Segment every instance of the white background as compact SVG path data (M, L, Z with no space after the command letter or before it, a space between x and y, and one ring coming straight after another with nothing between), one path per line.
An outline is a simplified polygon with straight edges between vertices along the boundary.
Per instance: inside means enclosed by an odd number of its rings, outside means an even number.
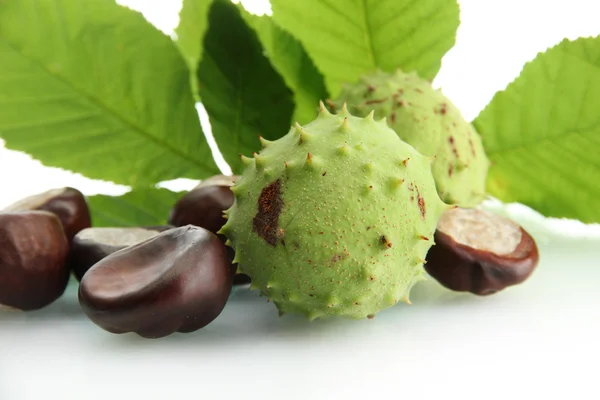
M252 398L263 399L429 399L438 398L535 399L552 397L570 399L599 399L600 315L600 228L571 221L547 220L524 207L491 205L519 220L533 233L540 246L541 262L535 274L525 284L486 298L449 292L430 280L414 289L412 306L401 305L384 311L371 321L316 321L310 324L297 317L278 318L274 306L244 289L236 290L222 315L205 329L189 335L176 335L160 340L144 340L134 335L111 335L92 325L80 311L76 298L76 285L71 285L63 298L44 310L33 313L0 314L0 400L43 399L157 399L185 397L203 399ZM461 108L466 118L473 119L495 93L517 76L524 62L562 39L600 35L599 7L594 0L545 1L525 0L462 0L461 26L455 47L445 58L441 72L435 82ZM0 148L0 207L46 189L68 185L77 187L87 194L120 194L128 188L82 178L76 174L45 167L25 155ZM170 35L177 23L180 1L124 0L120 1L142 11L151 22ZM266 10L264 1L246 1L256 13ZM190 188L195 182L181 181L169 185L179 189Z

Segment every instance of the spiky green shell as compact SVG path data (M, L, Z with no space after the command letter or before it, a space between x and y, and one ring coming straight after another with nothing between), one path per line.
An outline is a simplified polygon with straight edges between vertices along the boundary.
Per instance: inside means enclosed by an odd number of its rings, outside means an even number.
M389 125L405 141L413 146L424 155L436 157L432 169L440 197L447 203L468 207L474 207L483 201L485 196L485 184L489 163L483 148L480 137L471 124L466 121L456 106L438 90L433 89L429 82L420 78L416 73L406 73L398 70L394 73L385 73L380 71L368 76L364 76L354 85L346 85L337 100L331 104L339 108L345 103L353 114L364 116L374 110L377 117L386 117Z
M375 122L372 117L358 118L344 112L333 116L322 108L320 117L303 127L293 127L286 136L274 142L263 141L264 149L252 158L243 158L247 167L232 189L235 195L235 202L227 212L228 221L221 231L229 238L229 243L235 250L239 270L252 278L252 285L271 299L282 313L303 313L311 319L323 316L367 317L401 300L407 301L411 287L422 278L424 258L433 241L433 234L440 215L448 206L441 201L436 192L429 159L404 142L383 121Z

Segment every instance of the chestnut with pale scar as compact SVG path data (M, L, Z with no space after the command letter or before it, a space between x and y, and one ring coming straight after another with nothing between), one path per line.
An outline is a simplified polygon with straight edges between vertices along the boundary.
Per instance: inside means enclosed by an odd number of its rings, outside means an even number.
M174 227L166 225L165 226L145 227L131 227L125 228L111 227L89 228L83 230L76 235L72 241L68 259L68 263L74 274L77 280L81 280L87 271L95 264L107 256L117 251L136 244L153 237L166 230Z
M66 236L70 240L80 231L91 226L91 217L85 197L79 190L69 187L65 187L50 190L24 198L10 205L3 210L4 212L27 211L39 210L54 213L62 223Z
M439 220L435 237L436 245L431 248L427 254L425 268L428 273L445 287L457 291L466 291L479 295L488 295L523 282L532 274L538 263L539 259L537 246L533 238L518 224L506 218L487 211L472 209L455 208L445 212Z
M134 332L143 337L158 338L177 332L190 332L200 329L214 320L222 311L228 299L232 286L232 276L225 248L217 236L202 228L190 225L182 227L170 229L139 243L111 254L96 264L84 275L79 288L79 301L86 315L95 323L109 332L116 333Z

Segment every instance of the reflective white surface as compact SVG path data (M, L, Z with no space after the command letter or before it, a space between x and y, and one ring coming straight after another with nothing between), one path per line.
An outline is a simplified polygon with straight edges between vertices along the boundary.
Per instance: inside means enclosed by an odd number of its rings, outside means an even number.
M177 334L161 340L146 340L133 335L111 335L89 322L78 307L76 283L72 283L63 297L47 309L31 313L0 313L0 400L60 399L64 400L179 399L402 399L600 399L598 380L600 343L600 228L558 221L545 221L536 214L520 211L516 214L538 241L542 262L527 283L486 298L450 292L432 280L418 285L412 293L412 307L402 304L379 313L374 320L354 321L339 320L307 322L295 316L278 317L274 305L243 288L235 291L221 316L206 328L191 334ZM536 53L566 37L600 34L596 1L582 0L544 2L536 0L462 0L462 24L455 48L448 54L436 83L472 120L494 94L516 76L524 62L533 58ZM126 188L82 178L68 172L47 168L23 155L0 148L0 208L27 195L66 185L78 187L85 193L121 194ZM176 24L177 1L163 0L158 1L122 0L146 12L148 19L167 32ZM196 183L183 181L177 188L191 187Z

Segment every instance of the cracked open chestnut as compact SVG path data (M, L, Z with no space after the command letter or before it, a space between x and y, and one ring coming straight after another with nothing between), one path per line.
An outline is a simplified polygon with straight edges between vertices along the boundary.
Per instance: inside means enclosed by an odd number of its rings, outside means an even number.
M54 189L41 193L27 197L9 206L2 211L6 212L40 210L51 212L57 216L62 223L66 235L69 240L80 231L91 226L91 219L89 209L85 197L79 190L69 187Z
M192 332L209 324L221 313L228 299L232 286L232 279L225 247L215 235L205 229L189 225L165 231L156 236L113 253L94 265L82 278L79 289L79 301L86 315L95 323L109 332L116 333L134 332L145 338L160 338L176 332Z
M438 223L435 238L436 245L432 247L427 254L425 268L428 273L445 287L455 291L466 291L479 295L488 295L499 291L509 286L516 285L526 280L533 272L539 261L538 249L534 239L518 224L502 216L478 209L454 208L444 213Z
M224 211L231 207L234 201L234 196L230 189L234 183L238 176L216 175L203 181L197 186L180 198L178 202L173 206L168 219L168 223L175 226L184 226L190 224L204 228L215 234L225 243L226 237L217 233L226 222L226 220L223 215ZM237 273L237 267L232 264L231 269L234 274L234 284L237 285L245 284L250 282L250 277L241 273ZM230 259L233 260L234 256L234 250L228 247L227 249Z
M80 281L86 272L95 264L107 256L126 247L136 244L153 237L166 230L173 228L172 226L155 226L151 227L129 227L125 228L109 227L87 228L82 230L74 236L71 243L71 247L68 259L68 264L76 278Z
M53 302L63 294L68 282L69 271L66 265L66 259L69 247L61 222L56 215L45 211L28 211L26 212L12 212L0 213L0 308L16 309L26 311L40 309Z

